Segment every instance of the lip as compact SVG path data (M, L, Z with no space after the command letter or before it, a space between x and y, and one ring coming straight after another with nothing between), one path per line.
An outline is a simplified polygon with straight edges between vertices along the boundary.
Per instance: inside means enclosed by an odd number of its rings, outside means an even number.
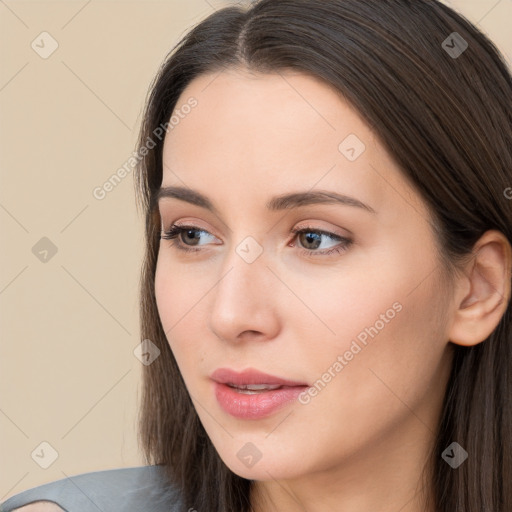
M268 374L252 368L247 369L240 372L227 368L219 368L210 375L211 379L222 384L233 384L238 386L252 384L263 384L289 386L308 386L308 384L304 382L293 381Z
M291 405L308 386L307 384L278 377L264 373L254 369L249 369L239 372L225 368L220 368L211 375L214 387L214 393L219 404L225 412L239 419L252 420L260 419L269 416L287 405ZM264 391L253 394L241 393L227 384L239 385L260 384L279 385L284 387L274 390Z

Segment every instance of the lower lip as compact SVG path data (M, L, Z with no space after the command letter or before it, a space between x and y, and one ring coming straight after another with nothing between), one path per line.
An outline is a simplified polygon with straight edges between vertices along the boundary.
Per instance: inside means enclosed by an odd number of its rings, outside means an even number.
M270 415L284 406L296 400L299 395L308 387L306 386L283 387L278 389L250 394L239 393L233 388L225 384L214 382L215 395L222 409L229 414L240 419L259 419Z

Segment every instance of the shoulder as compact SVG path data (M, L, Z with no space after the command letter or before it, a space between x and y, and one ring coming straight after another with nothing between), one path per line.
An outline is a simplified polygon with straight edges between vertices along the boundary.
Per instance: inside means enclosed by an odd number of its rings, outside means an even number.
M167 482L162 465L132 467L90 472L68 477L26 490L15 495L0 504L0 512L95 512L102 510L113 512L136 512L143 510L154 512L176 512L180 510L181 504L180 496L176 487Z

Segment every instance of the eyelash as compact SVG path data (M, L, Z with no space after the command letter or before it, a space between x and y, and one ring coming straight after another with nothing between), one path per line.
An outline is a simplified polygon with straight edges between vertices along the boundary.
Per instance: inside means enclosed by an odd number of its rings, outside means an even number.
M352 240L326 231L315 229L311 227L299 228L301 229L295 228L290 231L295 235L303 233L314 233L320 235L324 235L330 238L343 242L333 248L321 251L301 248L301 254L308 256L315 256L319 255L326 256L336 253L343 253L350 247L353 242ZM182 245L178 238L181 233L185 231L191 230L208 233L207 231L191 225L178 225L174 224L159 238L167 240L173 240L171 246L179 250L186 252L197 252L202 250L198 248L190 248Z

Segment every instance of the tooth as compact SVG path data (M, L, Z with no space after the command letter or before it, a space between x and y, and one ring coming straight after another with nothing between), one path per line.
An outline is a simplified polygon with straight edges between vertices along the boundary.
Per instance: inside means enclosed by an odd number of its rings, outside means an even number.
M243 389L254 390L254 391L263 390L272 390L281 387L280 385L271 385L261 384L259 385L247 385L243 386Z
M281 387L281 385L271 385L263 384L255 385L257 384L251 385L241 385L227 384L230 386L240 390L256 391L269 390L273 390L277 389Z

